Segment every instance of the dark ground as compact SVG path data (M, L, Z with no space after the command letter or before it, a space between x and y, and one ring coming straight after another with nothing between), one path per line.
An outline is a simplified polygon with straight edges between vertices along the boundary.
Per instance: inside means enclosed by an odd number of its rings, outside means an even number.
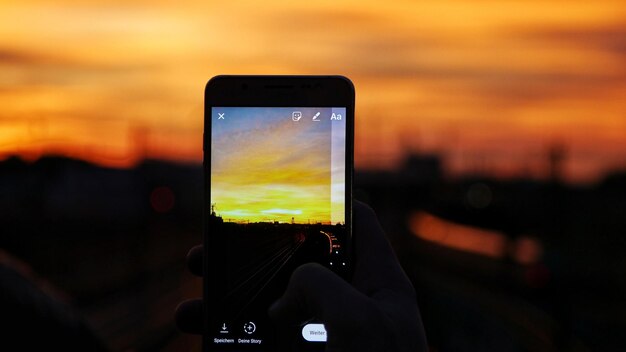
M619 351L626 345L626 259L626 175L615 173L597 185L574 187L551 181L516 180L502 181L479 176L453 181L442 178L436 158L417 158L397 172L356 172L356 197L372 204L416 290L431 348L435 351ZM201 243L202 179L201 166L148 161L130 170L103 169L77 160L49 157L28 165L15 157L0 163L1 263L25 272L50 294L85 317L95 333L113 350L199 350L200 338L178 334L173 322L173 311L180 300L201 295L201 282L185 270L185 255L190 247ZM504 233L510 241L530 232L542 243L543 253L538 263L522 265L509 256L493 258L440 246L415 236L407 223L415 211L426 211L452 223L469 225ZM477 183L488 186L492 198L487 206L476 208L467 196Z

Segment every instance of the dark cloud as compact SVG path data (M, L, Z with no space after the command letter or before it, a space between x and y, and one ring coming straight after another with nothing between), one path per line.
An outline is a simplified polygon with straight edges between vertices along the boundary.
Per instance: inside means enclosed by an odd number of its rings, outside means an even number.
M72 58L64 57L60 55L53 55L41 53L34 51L30 51L8 47L0 47L0 65L5 64L33 67L81 71L81 70L90 71L123 72L151 69L155 65L145 65L129 64L118 62L105 63L95 62L88 62Z
M391 24L387 20L378 13L372 12L358 11L358 9L354 9L320 8L322 9L309 8L298 10L292 8L283 10L278 8L263 20L264 23L275 27L286 28L290 27L294 31L318 31L327 29L333 31L344 30L348 27L354 27L358 29L369 26L381 26Z
M0 48L0 63L11 64L26 64L28 65L46 63L44 62L49 61L43 56L28 52L7 48Z
M604 51L621 56L626 56L626 22L608 24L598 27L577 27L575 28L554 26L522 31L521 37L550 42L554 45L569 46L575 46L587 49Z
M564 97L589 97L621 84L626 80L626 71L617 66L599 68L596 62L590 62L591 66L581 65L580 69L574 69L569 65L549 67L539 62L529 62L523 65L506 64L507 60L518 63L525 56L525 52L514 53L507 49L512 44L520 45L522 51L527 43L529 50L545 50L533 43L548 41L549 45L544 49L578 47L585 51L600 50L622 55L626 54L626 25L616 24L590 29L552 26L538 29L525 27L493 33L487 41L491 46L472 47L470 38L449 38L433 31L420 33L408 30L401 21L395 22L378 13L350 11L332 11L323 9L307 13L294 11L275 13L267 23L267 27L275 37L289 43L294 37L299 39L281 57L289 58L301 72L319 72L321 67L334 72L339 71L351 77L377 80L394 79L412 81L418 84L443 83L455 87L471 87L471 94L488 96L506 103L521 103L540 100L558 99ZM499 58L502 64L495 65L468 63L463 58L466 54L475 60L477 50L488 50L482 54L489 59ZM317 48L313 60L302 60L299 50L304 44ZM563 54L562 60L568 60L567 54ZM442 61L436 60L439 53ZM453 54L459 57L445 57Z

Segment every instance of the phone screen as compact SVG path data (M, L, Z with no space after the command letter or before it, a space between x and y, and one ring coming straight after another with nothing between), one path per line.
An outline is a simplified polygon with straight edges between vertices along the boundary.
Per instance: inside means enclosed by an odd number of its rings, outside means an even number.
M277 327L267 316L267 308L283 294L292 271L303 263L317 262L342 275L348 272L349 220L346 187L347 172L346 167L346 107L211 107L210 143L208 247L209 245L207 300L209 350L272 350L279 346L288 350L323 350L326 334L323 324L312 320L296 327Z

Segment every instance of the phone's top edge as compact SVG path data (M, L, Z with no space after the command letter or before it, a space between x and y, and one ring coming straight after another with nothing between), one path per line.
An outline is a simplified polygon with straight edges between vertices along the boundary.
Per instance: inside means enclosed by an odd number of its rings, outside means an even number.
M228 78L249 78L256 79L254 78L264 79L273 78L277 79L294 78L340 78L350 80L346 76L337 74L321 75L238 75L222 74L220 75L216 75L209 79L210 82L215 79Z
M302 79L327 79L332 78L344 81L346 83L351 86L352 90L354 87L353 82L347 77L343 75L229 75L217 75L212 77L208 80L206 85L207 87L220 81L225 79L227 80L231 79L250 80L279 80Z
M217 98L228 101L237 103L241 102L233 97L242 95L247 101L266 102L265 98L275 87L285 88L289 88L293 87L294 94L303 94L310 90L307 88L331 87L341 94L329 96L328 91L324 99L333 101L345 99L352 106L354 105L355 95L355 89L354 85L350 79L341 75L218 75L211 78L207 83L204 90L205 108L208 102L214 102ZM280 100L284 103L284 97L276 99L276 94L271 95L273 100ZM260 95L254 92L264 92Z

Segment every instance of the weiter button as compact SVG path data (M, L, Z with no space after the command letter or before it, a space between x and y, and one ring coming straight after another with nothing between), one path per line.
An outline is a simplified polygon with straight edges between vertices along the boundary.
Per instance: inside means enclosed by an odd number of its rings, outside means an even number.
M327 337L325 328L323 324L308 324L303 327L302 331L302 335L305 340L312 342L327 342Z

